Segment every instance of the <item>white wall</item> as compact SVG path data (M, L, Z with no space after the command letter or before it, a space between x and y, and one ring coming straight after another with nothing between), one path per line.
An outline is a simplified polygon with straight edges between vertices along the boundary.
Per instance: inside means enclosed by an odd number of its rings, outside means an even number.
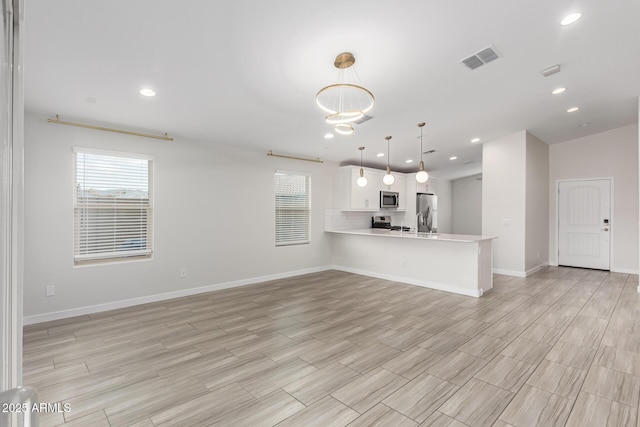
M452 180L452 192L453 196L452 211L452 232L455 234L482 235L482 174Z
M25 317L231 282L316 268L330 264L329 246L323 231L323 210L330 205L337 165L332 163L323 164L268 157L265 152L212 143L197 143L179 139L169 142L46 123L46 117L28 114L25 125ZM81 146L154 155L154 260L81 267L73 266L73 161L72 146ZM311 244L276 248L274 242L274 217L273 174L276 169L307 171L312 173L312 201ZM56 297L45 297L46 285L56 285ZM180 280L178 273L181 268L188 269L188 277Z
M507 274L524 275L525 271L525 189L526 131L519 132L493 141L483 143L482 218L482 235L499 237L493 242L493 265L494 271Z
M453 188L451 180L437 179L436 186L436 191L433 192L438 196L438 215L437 219L438 223L438 233L453 233Z
M549 203L549 145L527 132L526 139L526 181L525 258L525 270L530 273L535 269L548 264L548 231L549 225L548 221Z
M629 272L638 273L638 221L639 217L638 202L639 193L638 184L638 125L631 125L550 146L549 189L549 264L557 264L556 215L557 181L567 179L582 179L608 177L613 177L614 200L612 224L612 258L611 267L612 271Z

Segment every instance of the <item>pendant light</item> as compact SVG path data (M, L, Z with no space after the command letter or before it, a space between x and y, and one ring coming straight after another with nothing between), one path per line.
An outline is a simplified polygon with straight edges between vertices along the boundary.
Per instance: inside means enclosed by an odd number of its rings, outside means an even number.
M420 158L421 158L419 166L419 170L416 175L416 179L418 183L426 183L429 178L428 173L424 169L424 163L422 159L423 153L423 128L426 124L423 122L417 125L420 129Z
M360 169L360 175L358 179L357 180L357 185L360 187L365 187L367 184L367 179L364 175L364 171L362 167L362 159L363 151L366 147L359 147L358 150L359 148L361 154Z
M386 136L385 138L387 141L388 148L387 159L387 163L386 174L383 178L383 183L390 186L394 183L395 179L393 175L391 175L391 170L389 164L389 155L390 151L389 148L389 142L392 137L393 136Z
M354 132L353 126L349 124L362 119L368 111L372 109L375 103L375 98L369 90L358 84L359 80L354 64L356 60L353 54L349 52L343 52L336 56L334 66L338 71L338 81L319 90L316 95L316 105L329 115L324 118L327 123L334 126L337 133L348 136Z

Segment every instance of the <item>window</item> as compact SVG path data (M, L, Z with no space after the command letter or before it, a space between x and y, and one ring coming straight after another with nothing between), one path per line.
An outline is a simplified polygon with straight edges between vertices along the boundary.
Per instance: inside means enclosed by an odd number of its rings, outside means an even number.
M75 172L74 213L74 261L76 265L96 262L106 260L136 257L141 258L150 258L152 254L152 182L153 162L150 157L131 154L117 153L87 149L74 148Z
M310 242L309 232L310 216L310 176L302 173L281 171L276 171L275 176L275 203L276 225L276 246L303 244Z

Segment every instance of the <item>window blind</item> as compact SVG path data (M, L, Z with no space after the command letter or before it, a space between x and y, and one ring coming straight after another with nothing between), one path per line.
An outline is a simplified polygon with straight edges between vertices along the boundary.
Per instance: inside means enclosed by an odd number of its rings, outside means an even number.
M149 158L129 157L125 154L113 154L76 149L74 154L75 159L74 226L74 259L76 264L94 260L139 256L150 257L152 253L152 179L153 161Z
M293 172L280 171L276 171L275 176L275 186L276 246L303 244L310 242L309 232L310 218L310 176L305 174Z

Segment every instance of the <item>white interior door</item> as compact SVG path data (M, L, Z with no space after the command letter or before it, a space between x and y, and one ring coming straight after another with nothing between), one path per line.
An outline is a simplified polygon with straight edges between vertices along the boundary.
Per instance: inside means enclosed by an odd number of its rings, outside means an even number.
M558 265L610 270L611 206L611 181L607 179L597 179L599 180L565 181L559 183L558 204L559 223L558 228Z

